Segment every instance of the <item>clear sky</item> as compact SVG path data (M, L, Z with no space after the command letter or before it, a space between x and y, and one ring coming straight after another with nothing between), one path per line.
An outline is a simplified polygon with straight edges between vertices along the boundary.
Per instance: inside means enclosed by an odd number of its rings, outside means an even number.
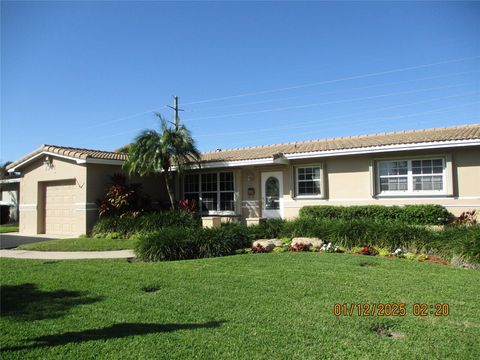
M480 2L453 2L309 3L125 2L1 2L1 8L1 161L14 160L44 143L111 150L131 141L140 129L158 126L152 111L157 110L172 119L172 95L180 96L181 120L191 129L201 151L332 137L473 123L480 123Z

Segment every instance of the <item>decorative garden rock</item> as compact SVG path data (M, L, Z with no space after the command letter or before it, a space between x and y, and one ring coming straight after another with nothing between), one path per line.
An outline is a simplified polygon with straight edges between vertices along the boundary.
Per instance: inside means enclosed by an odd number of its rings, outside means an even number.
M291 246L294 247L298 245L311 246L318 248L322 247L324 243L321 239L317 238L297 237L299 238L293 238L292 241Z
M274 247L283 246L284 244L283 242L277 239L259 239L254 242L252 247L258 247L258 245L268 250L272 250Z

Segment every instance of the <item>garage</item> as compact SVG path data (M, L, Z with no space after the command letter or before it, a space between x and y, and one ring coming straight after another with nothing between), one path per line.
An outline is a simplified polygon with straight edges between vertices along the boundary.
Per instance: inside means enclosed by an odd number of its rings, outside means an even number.
M46 183L44 191L45 195L45 234L73 235L77 233L75 226L76 220L74 210L75 188L75 179L70 180Z
M9 165L7 171L19 173L20 177L19 222L19 234L32 235L40 234L57 235L64 237L76 237L90 232L98 217L97 201L105 196L105 189L111 185L111 177L115 174L124 172L122 166L127 158L125 153L48 145L42 146ZM150 176L152 177L132 178L131 181L141 183L145 194L151 197L153 203L163 204L167 199L162 176Z

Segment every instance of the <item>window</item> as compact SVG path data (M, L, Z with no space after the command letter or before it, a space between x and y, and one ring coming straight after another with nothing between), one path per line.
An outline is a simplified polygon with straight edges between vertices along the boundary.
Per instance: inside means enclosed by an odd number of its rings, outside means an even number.
M319 196L321 191L320 190L320 175L321 171L319 166L315 167L300 167L296 169L296 182L297 196Z
M442 159L435 159L433 160L418 160L412 161L413 190L418 191L423 191L434 190L439 191L443 190L443 163Z
M442 158L434 158L432 159L403 160L380 161L378 164L378 185L380 194L428 194L443 193L445 190L445 160Z
M198 175L195 175L191 174L189 175L185 175L184 178L184 197L185 199L194 200L198 206L199 202L199 179Z
M268 178L265 184L265 209L270 210L276 210L280 208L280 203L279 198L280 200L279 180L275 177L274 178L273 176Z
M379 164L380 182L380 191L408 191L408 161L391 161L389 162L382 162Z
M225 172L219 173L220 181L220 211L234 211L234 207L235 203L234 198L234 181L232 172Z
M210 213L211 212L224 211L231 212L235 211L234 180L234 176L233 172L216 172L214 173L190 174L184 176L184 197L187 199L195 199L199 205L200 209L204 212Z

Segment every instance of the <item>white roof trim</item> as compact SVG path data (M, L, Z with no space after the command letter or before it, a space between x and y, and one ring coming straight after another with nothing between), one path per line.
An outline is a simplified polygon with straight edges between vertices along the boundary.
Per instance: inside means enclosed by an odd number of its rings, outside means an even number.
M406 151L429 149L436 149L456 147L475 146L480 146L480 139L471 139L469 140L458 140L431 142L427 142L407 144L376 146L334 150L329 150L310 152L284 154L283 156L276 159L270 158L266 158L246 160L211 162L203 163L200 168L209 168L232 167L254 165L283 164L288 162L288 160L324 157L339 156L354 155L385 152ZM198 170L198 167L193 168Z
M272 158L263 158L259 159L241 160L230 161L226 161L212 162L202 163L200 167L197 165L190 168L197 169L201 168L202 169L209 168L232 167L242 166L249 165L258 165L275 164L275 160Z
M16 169L42 156L51 156L65 159L73 161L78 164L93 163L97 164L118 165L122 165L124 161L120 160L97 159L89 158L85 159L81 159L52 152L48 151L41 151L41 152L29 158L12 168L7 171L11 173L17 171Z
M192 166L191 169L201 169L245 166L283 164L288 162L288 160L301 159L336 156L356 155L373 153L433 149L449 148L453 147L480 146L480 139L471 139L467 140L457 140L415 143L352 148L348 149L331 150L297 153L288 153L275 159L271 157L255 159L209 162L202 163L201 166ZM12 168L7 171L11 172L15 172L17 168L43 155L49 155L74 161L78 164L93 163L91 164L121 165L125 162L122 160L96 159L92 158L82 159L62 155L47 151L42 151Z
M110 165L122 165L124 164L124 160L108 159L102 159L88 158L84 160L82 160L82 163L101 164Z
M338 156L353 155L384 152L405 151L431 149L435 149L470 146L480 146L480 139L473 139L471 140L459 140L447 141L429 142L405 144L378 146L353 148L348 149L332 150L298 153L284 154L285 158L290 160L295 159L304 159L322 157Z

